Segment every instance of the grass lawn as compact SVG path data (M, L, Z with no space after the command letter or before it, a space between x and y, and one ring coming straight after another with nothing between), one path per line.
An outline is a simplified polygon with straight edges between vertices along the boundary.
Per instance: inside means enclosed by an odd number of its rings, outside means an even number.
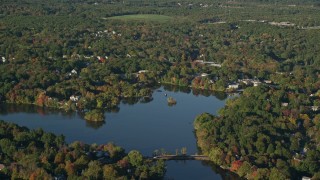
M163 15L147 14L139 14L135 15L131 15L115 16L107 18L104 19L124 20L131 20L148 21L165 22L169 21L174 19L174 18L167 16Z

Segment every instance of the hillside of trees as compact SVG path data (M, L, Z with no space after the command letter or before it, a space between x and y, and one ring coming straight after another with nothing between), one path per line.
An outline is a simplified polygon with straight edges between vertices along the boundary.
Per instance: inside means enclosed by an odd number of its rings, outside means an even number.
M33 104L66 109L91 110L116 107L121 99L132 97L145 97L151 95L152 88L157 82L216 91L226 91L228 85L242 78L271 79L277 72L299 75L305 81L304 76L309 76L308 83L312 84L316 80L320 65L319 48L319 37L317 28L320 24L319 9L315 1L286 3L279 1L242 1L186 2L164 1L62 1L48 0L39 2L35 0L27 1L4 1L0 6L0 58L0 101L22 104ZM170 17L169 21L143 20L108 19L109 16L143 14L164 15ZM290 26L269 24L288 21ZM217 63L215 67L197 62ZM281 84L282 79L274 78L273 83Z
M229 99L224 108L220 110L218 116L214 116L206 113L198 116L194 122L198 144L204 154L208 155L212 161L235 172L241 176L250 179L301 179L302 176L308 176L316 179L320 179L320 138L319 140L320 117L318 109L313 109L314 105L318 106L320 102L320 95L319 91L313 96L293 92L286 89L275 89L264 86L260 86L246 89L240 97Z
M145 159L140 152L133 150L126 154L122 148L111 143L101 145L93 144L90 145L79 142L75 142L70 144L66 144L62 135L57 136L51 133L44 132L42 129L30 130L24 127L20 127L14 124L0 121L0 164L4 166L0 173L0 179L49 179L58 178L79 179L79 178L92 179L163 179L165 172L165 165L163 161L156 161Z
M206 114L200 115L194 123L199 147L216 163L231 169L243 177L261 179L269 177L273 179L299 178L303 175L319 177L319 108L320 34L320 3L316 0L308 0L304 1L262 0L213 1L203 0L178 1L172 0L147 1L135 0L113 1L109 0L15 0L2 0L0 6L0 101L4 103L29 104L85 112L87 119L102 120L104 111L117 107L121 100L145 98L150 98L154 87L160 84L167 84L223 92L244 89L242 96L229 101L217 117ZM57 168L66 175L70 171L64 168L75 161L69 159L57 164L52 164L48 159L31 159L39 164L34 170L45 175L52 175ZM7 164L17 160L20 154L10 154L0 155ZM3 176L29 177L29 173L21 172L16 168L16 172L8 172ZM36 143L29 146L28 153L41 147ZM4 146L16 143L21 140L8 140ZM76 149L68 146L64 152L72 152ZM86 166L80 166L84 173L88 171ZM96 166L98 162L92 161L92 167ZM60 148L61 144L51 144ZM134 177L139 177L142 173L137 173ZM42 165L49 162L49 167ZM127 176L122 173L116 173L122 176ZM73 171L75 176L80 175ZM24 171L30 172L28 168Z

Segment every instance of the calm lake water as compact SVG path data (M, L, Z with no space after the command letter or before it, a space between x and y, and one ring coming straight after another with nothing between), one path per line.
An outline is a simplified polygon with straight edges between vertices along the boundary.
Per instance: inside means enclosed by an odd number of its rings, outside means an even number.
M227 95L212 96L208 92L201 95L197 92L186 89L182 92L178 90L167 87L161 87L153 92L153 100L149 102L133 102L128 100L122 102L116 112L106 112L105 116L106 118L105 123L90 123L84 120L77 112L67 113L55 110L46 109L30 106L2 105L0 112L0 119L33 129L37 128L41 128L46 131L64 135L67 142L82 141L89 144L94 143L100 144L109 142L113 142L129 151L134 149L138 150L147 156L151 156L155 149L168 152L174 153L184 147L187 147L187 154L194 154L198 152L196 141L194 134L193 122L196 116L205 112L216 114L219 109L224 106ZM219 179L226 178L226 174L217 171L221 171L213 166L200 161L168 161L166 179ZM177 100L176 106L168 106L166 94Z

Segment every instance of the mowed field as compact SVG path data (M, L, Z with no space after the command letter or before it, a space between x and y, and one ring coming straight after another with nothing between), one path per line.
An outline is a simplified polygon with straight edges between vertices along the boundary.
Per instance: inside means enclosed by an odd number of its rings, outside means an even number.
M107 18L104 19L122 20L130 20L147 21L152 21L161 22L165 22L175 19L169 16L162 15L148 14L137 14L135 15L129 15L115 16Z

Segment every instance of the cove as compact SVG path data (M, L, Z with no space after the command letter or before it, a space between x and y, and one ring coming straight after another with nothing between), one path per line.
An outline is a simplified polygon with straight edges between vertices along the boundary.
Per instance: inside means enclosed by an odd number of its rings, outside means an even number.
M91 144L94 143L101 144L109 142L113 142L122 147L128 152L134 149L138 150L146 156L151 156L155 150L168 152L173 154L185 147L187 150L187 154L192 154L199 153L196 144L196 140L193 131L193 122L196 116L205 112L216 114L219 109L224 106L227 97L224 93L214 96L208 92L203 92L193 91L189 89L175 89L171 87L161 87L154 90L152 101L125 100L121 102L118 109L114 112L105 112L105 123L91 123L86 121L76 112L69 113L57 110L47 109L26 105L2 105L0 112L0 119L33 129L41 128L46 131L64 135L68 143L75 141L80 141ZM167 173L166 175L168 179L195 179L220 179L225 178L226 175L206 163L199 161L167 161ZM167 99L171 95L178 103L173 106L168 106Z

